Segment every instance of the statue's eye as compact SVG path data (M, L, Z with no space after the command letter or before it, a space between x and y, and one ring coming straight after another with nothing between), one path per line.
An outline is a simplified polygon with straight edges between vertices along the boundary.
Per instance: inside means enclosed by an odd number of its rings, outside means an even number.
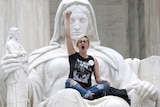
M84 18L80 18L80 22L83 23L87 22L86 21L86 19Z
M70 20L70 23L74 23L75 21L72 17Z

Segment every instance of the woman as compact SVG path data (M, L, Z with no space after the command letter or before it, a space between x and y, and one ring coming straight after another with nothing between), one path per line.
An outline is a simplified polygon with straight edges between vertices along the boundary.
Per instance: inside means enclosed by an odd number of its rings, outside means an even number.
M99 93L107 93L108 95L109 88L109 84L108 82L101 79L99 73L98 64L97 59L92 57L93 56L87 55L87 51L89 47L89 39L86 35L82 34L79 38L76 43L77 49L78 47L79 52L76 52L76 51L73 46L72 41L72 39L70 35L70 17L71 13L70 11L66 13L66 40L68 52L69 58L70 68L70 72L69 77L66 82L66 88L73 88L79 91L82 96L83 97L89 99L93 99L93 95L95 95ZM92 72L94 73L96 81L99 84L92 86L91 84L91 80Z

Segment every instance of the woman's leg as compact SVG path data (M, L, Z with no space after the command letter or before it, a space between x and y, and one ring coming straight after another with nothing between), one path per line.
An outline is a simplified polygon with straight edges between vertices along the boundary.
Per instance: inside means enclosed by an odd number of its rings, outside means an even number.
M92 95L91 91L88 90L84 88L77 82L71 78L68 78L67 81L66 79L65 88L71 88L75 89L80 92L81 96L84 98L88 99L90 95Z
M94 94L93 97L95 99L102 97L109 93L109 89L110 87L108 83L106 82L101 82L95 85L90 88L87 89L89 90Z
M125 100L130 104L130 100L127 94L127 93L126 89L117 89L113 87L110 87L109 93L106 95L111 95L120 97L124 99Z

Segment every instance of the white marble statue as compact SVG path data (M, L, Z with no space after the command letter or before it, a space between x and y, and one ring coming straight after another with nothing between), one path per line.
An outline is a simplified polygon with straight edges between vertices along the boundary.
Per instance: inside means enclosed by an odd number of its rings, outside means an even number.
M27 83L25 77L26 79L26 75L25 73L26 69L24 67L28 66L27 65L27 53L21 44L18 42L20 34L20 29L15 27L11 27L8 33L8 36L7 41L5 47L5 54L15 54L19 63L18 69L17 67L15 71L16 72L7 72L8 74L8 76L6 80L7 90L7 107L26 107L27 101L25 97L27 97Z
M62 0L58 8L55 18L54 33L49 46L44 47L36 50L30 54L28 62L28 75L27 79L28 83L28 95L27 99L28 99L27 107L61 107L65 105L65 107L126 107L141 107L143 102L149 99L149 103L153 103L154 107L159 107L160 105L157 105L157 101L158 97L157 91L153 84L149 83L150 82L140 80L136 74L137 71L133 72L133 70L138 70L139 62L136 62L135 68L131 69L130 64L129 66L129 61L125 61L119 53L114 50L107 47L100 46L99 36L97 31L96 20L95 14L91 4L90 4L88 0ZM95 57L96 57L99 63L99 70L102 77L110 82L110 85L116 88L123 89L127 89L128 94L131 100L131 106L126 101L119 97L113 96L107 96L91 101L84 99L80 96L79 92L73 89L64 89L66 80L68 76L69 70L68 56L65 44L64 27L64 20L66 11L72 11L70 27L70 30L73 41L74 42L79 35L84 33L88 35L91 42L91 46L87 53ZM19 64L16 58L13 54L9 54L11 55L6 55L2 58L1 63L2 70L0 71L5 75L8 71L13 73ZM5 104L6 102L4 95L5 94L1 94L0 99L0 104ZM8 79L7 75L0 80L4 82L7 77ZM12 68L6 66L12 64ZM152 107L147 105L143 107ZM95 84L94 79L93 80L93 84ZM5 91L4 89L1 91Z
M15 54L18 56L22 57L27 55L27 53L23 47L18 41L18 40L20 36L20 29L15 27L11 27L8 33L8 36L5 48L6 54L12 54L10 53Z

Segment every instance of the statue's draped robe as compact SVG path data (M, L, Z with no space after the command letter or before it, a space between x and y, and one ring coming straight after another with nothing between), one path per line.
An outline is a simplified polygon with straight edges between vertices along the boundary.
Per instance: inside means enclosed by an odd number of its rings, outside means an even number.
M57 96L58 92L63 89L64 89L65 84L65 80L67 79L69 72L69 68L68 57L67 52L65 47L60 47L60 45L53 45L37 50L30 55L29 60L29 69L28 71L29 75L28 79L29 79L31 85L29 85L32 93L29 92L31 100L32 98L34 102L33 104L37 105L43 101L49 101L51 100L47 98L51 98L56 99L52 96ZM100 73L102 77L103 78L111 82L111 86L118 88L123 89L135 86L140 83L140 81L137 77L135 73L131 71L127 64L125 62L123 58L120 54L113 50L109 48L100 46L94 46L89 49L88 54L89 54L97 58L99 65ZM80 97L77 93L72 97ZM68 96L69 98L67 99L72 99L74 98ZM124 101L127 107L128 104ZM93 77L93 84L95 83ZM80 102L85 101L84 99ZM80 99L82 98L77 98ZM111 99L113 98L108 98Z

